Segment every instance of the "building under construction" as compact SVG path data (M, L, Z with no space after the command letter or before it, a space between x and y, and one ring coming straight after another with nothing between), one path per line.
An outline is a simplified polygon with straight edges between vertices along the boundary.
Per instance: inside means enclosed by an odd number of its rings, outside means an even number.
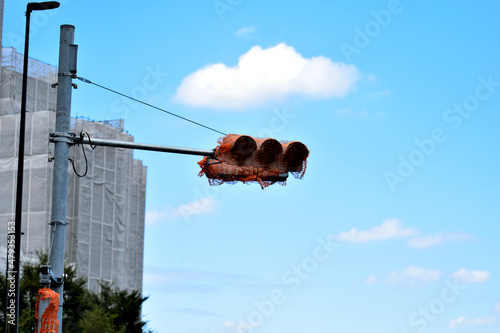
M133 150L119 148L97 147L93 149L85 145L86 159L83 154L81 145L70 148L68 195L67 203L66 256L69 262L75 264L78 274L87 278L89 289L98 290L101 282L111 283L117 288L142 290L145 207L146 169L140 160L133 159ZM57 67L29 58L26 128L22 239L21 248L22 252L21 261L35 259L37 251L48 252L50 247L50 229L53 168L53 144L48 142L49 134L55 130L57 88L52 85L57 82ZM0 83L0 185L0 225L5 227L0 229L0 265L5 268L7 232L7 222L14 221L16 186L23 57L13 48L3 48ZM71 121L72 133L88 132L91 137L133 142L133 137L123 130L123 120L98 122L78 118ZM83 177L77 176L71 164L81 174L88 168L87 174Z

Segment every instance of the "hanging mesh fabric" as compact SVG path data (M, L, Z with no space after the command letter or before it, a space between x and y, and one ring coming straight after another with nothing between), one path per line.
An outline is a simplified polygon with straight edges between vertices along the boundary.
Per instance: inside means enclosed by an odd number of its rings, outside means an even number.
M45 309L41 317L40 325L39 330L40 333L57 333L59 330L59 322L57 319L57 314L59 306L59 294L49 288L45 287L38 290L37 302L35 308L35 317L38 321L39 317L38 310L40 301L45 299L50 298L50 302Z
M225 183L233 184L239 181L245 183L258 182L264 188L275 183L285 184L289 171L296 178L301 179L305 172L309 151L303 143L296 141L289 142L285 141L280 142L272 138L256 139L246 135L228 134L227 136L220 138L213 157L205 157L198 163L202 169L198 176L206 175L211 185L219 185Z

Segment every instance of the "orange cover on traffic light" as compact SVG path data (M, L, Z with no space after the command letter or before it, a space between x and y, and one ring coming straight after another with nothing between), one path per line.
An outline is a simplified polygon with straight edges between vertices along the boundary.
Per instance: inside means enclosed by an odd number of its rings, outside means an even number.
M225 183L233 184L239 181L245 183L258 182L264 188L275 183L285 184L289 171L297 178L301 179L305 172L309 151L303 143L297 141L281 142L271 138L263 139L244 135L230 134L218 140L219 145L216 147L214 157L205 157L198 163L202 169L198 176L206 175L211 185L219 185Z

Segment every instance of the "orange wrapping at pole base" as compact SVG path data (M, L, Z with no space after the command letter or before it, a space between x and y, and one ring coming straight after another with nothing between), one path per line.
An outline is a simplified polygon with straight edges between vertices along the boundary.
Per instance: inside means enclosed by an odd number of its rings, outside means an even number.
M38 290L37 302L35 308L35 317L37 320L40 319L38 314L39 306L40 301L45 299L50 298L50 303L45 309L41 317L40 325L41 326L37 328L39 333L57 333L59 330L59 322L57 316L59 305L59 294L49 288L45 287Z

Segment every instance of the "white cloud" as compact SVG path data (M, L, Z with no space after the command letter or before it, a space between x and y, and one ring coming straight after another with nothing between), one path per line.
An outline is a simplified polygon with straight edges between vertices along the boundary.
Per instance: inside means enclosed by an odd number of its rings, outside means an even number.
M224 321L223 327L226 328L233 328L237 327L238 324L236 322L232 321L226 321L225 323Z
M426 248L440 244L442 242L442 238L441 235L434 234L429 234L419 237L413 238L408 241L408 246L414 248Z
M171 293L214 293L221 290L232 292L244 290L250 292L267 287L259 278L249 275L238 274L208 270L203 270L184 268L163 268L147 266L144 269L144 286L151 288L161 287L164 291Z
M462 232L443 232L431 233L420 236L421 232L413 227L409 227L405 228L401 222L397 219L387 219L380 225L367 230L360 230L357 228L352 228L351 230L341 232L337 235L331 235L330 237L335 240L356 243L360 243L381 240L385 240L399 238L410 238L407 245L412 248L416 248L420 249L427 248L438 245L444 242L459 241L467 240L472 238L472 235ZM349 113L351 109L347 109L343 114Z
M461 269L451 274L451 277L454 278L458 279L460 282L465 284L470 283L483 283L487 281L490 277L490 273L488 271L472 270L468 270L464 268L461 268Z
M257 30L256 27L250 26L249 27L245 27L240 29L236 31L235 36L240 37L248 37L250 36Z
M305 58L292 47L282 43L266 49L259 46L254 46L246 53L240 56L238 64L232 68L220 63L208 65L185 77L174 96L175 101L197 107L209 107L219 109L225 109L240 110L264 104L271 101L281 101L292 95L300 95L314 99L323 99L335 97L343 97L353 90L355 84L360 78L360 73L354 65L348 65L344 63L334 62L329 58L321 56Z
M156 211L146 211L146 224L153 224L163 220L168 220L177 218L181 217L187 219L192 216L203 215L213 212L217 202L213 197L205 197L198 200L193 201L186 204L182 204L174 208L169 206L162 210Z
M408 241L408 246L414 248L426 248L438 245L445 241L461 241L466 240L471 238L471 236L465 233L459 232L452 232L448 233L440 232L441 233L430 234L432 233L419 237L413 238Z
M417 285L421 285L438 280L442 276L442 272L439 270L430 270L414 266L409 266L407 269L400 272L396 271L388 274L386 279L386 283L393 284L397 283L401 283L413 286Z
M388 90L384 90L380 91L376 91L370 92L368 93L369 97L374 98L386 96L391 95L391 92Z
M357 118L368 118L368 113L366 110L358 111L352 111L351 108L345 108L343 109L335 110L334 113L338 115L345 116L349 116Z
M496 320L495 316L486 317L472 318L468 318L464 316L462 316L457 318L450 321L448 326L452 329L456 329L474 326L478 326L489 325L494 324Z
M173 210L173 215L176 217L183 217L193 215L204 215L213 211L216 205L216 200L212 197L205 197L198 200L190 202L186 204L179 205L178 207Z
M376 275L372 275L368 277L365 281L365 283L369 284L373 284L377 282L377 278Z
M256 323L243 321L233 321L229 320L225 322L224 322L221 329L214 331L218 333L246 332L250 332L261 325L261 323L257 322Z
M352 117L360 119L374 118L372 117L379 118L383 118L386 116L384 112L378 112L374 114L369 114L366 110L358 111L353 111L351 108L347 107L348 108L338 109L332 112L335 114L341 116Z
M368 230L359 230L354 228L346 232L341 232L340 234L332 236L335 240L356 243L368 242L379 240L384 240L409 237L417 235L420 232L411 227L407 228L404 228L401 222L397 219L386 219L380 226L374 227Z
M154 211L146 211L145 218L145 220L146 224L154 224L158 222L159 221L171 218L171 213L172 207L168 207L163 210L159 211L158 210Z
M500 303L497 303L494 308L494 309L496 312L500 312Z

